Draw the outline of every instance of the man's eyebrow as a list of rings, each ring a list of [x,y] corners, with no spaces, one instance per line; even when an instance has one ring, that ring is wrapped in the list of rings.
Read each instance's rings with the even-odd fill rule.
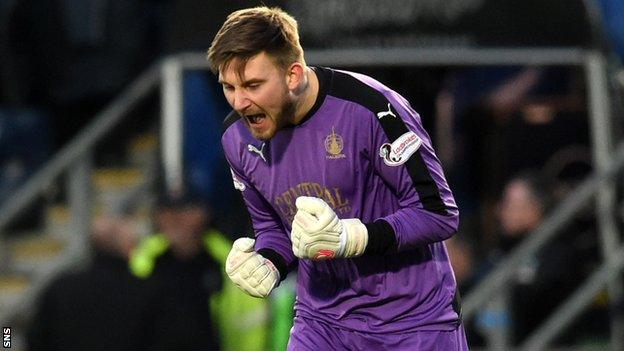
[[[253,78],[243,82],[241,85],[244,86],[248,86],[255,83],[261,83],[266,81],[266,79],[260,78]],[[233,84],[228,83],[220,78],[218,79],[218,83],[231,85]]]
[[[266,81],[266,79],[258,78],[253,78],[248,80],[247,80],[242,83],[242,86],[248,86],[255,83],[261,83],[265,81]]]

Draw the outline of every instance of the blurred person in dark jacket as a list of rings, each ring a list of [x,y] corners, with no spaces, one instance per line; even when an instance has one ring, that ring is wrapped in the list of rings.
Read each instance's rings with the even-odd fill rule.
[[[592,258],[587,256],[581,244],[585,237],[592,234],[573,226],[566,228],[534,255],[528,258],[517,267],[515,277],[510,288],[510,315],[512,323],[513,340],[516,344],[520,343],[541,325],[584,279],[586,270],[581,268]],[[497,257],[507,254],[537,229],[545,221],[551,202],[553,185],[544,179],[540,173],[528,171],[512,177],[504,188],[497,215],[500,227],[500,242]],[[574,333],[565,333],[556,342],[566,344],[573,341]]]
[[[217,329],[210,310],[210,298],[222,289],[222,277],[220,265],[205,248],[204,234],[209,224],[208,208],[200,198],[189,192],[168,192],[159,196],[155,217],[158,233],[144,238],[131,254],[130,269],[134,275],[153,283],[158,290],[159,304],[153,307],[159,310],[157,318],[154,322],[154,330],[160,333],[150,350],[164,350],[189,351],[194,350],[220,350],[220,344]]]
[[[76,272],[64,272],[53,280],[40,296],[34,318],[27,333],[27,344],[30,351],[67,351],[152,350],[149,346],[152,339],[150,324],[157,311],[151,308],[153,298],[148,292],[152,290],[146,287],[147,283],[134,278],[127,270],[127,256],[137,241],[136,232],[130,222],[109,218],[101,218],[95,221],[91,238],[93,253],[92,262],[83,270]]]

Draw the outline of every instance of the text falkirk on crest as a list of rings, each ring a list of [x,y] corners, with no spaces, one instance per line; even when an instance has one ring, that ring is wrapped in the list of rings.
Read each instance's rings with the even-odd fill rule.
[[[334,127],[332,127],[332,132],[325,139],[325,148],[328,154],[326,156],[327,159],[338,159],[347,157],[342,153],[344,147],[344,143],[342,138],[339,134],[335,133]]]

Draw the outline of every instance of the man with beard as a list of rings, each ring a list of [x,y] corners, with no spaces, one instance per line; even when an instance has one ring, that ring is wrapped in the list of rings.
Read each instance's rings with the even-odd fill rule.
[[[288,350],[392,349],[397,350],[432,349],[467,350],[461,318],[456,284],[443,241],[457,232],[458,210],[420,117],[403,97],[370,77],[355,73],[306,65],[295,19],[278,8],[259,7],[232,12],[215,37],[208,53],[213,71],[218,74],[226,98],[234,110],[226,119],[222,143],[234,180],[234,186],[241,191],[252,219],[256,239],[242,238],[234,242],[226,263],[226,271],[234,283],[252,296],[265,297],[297,266],[297,295],[294,324]]]

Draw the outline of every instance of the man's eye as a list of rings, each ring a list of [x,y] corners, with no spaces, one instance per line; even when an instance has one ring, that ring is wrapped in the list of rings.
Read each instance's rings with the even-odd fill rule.
[[[230,91],[234,89],[233,88],[231,85],[223,85],[223,89],[226,91]]]

